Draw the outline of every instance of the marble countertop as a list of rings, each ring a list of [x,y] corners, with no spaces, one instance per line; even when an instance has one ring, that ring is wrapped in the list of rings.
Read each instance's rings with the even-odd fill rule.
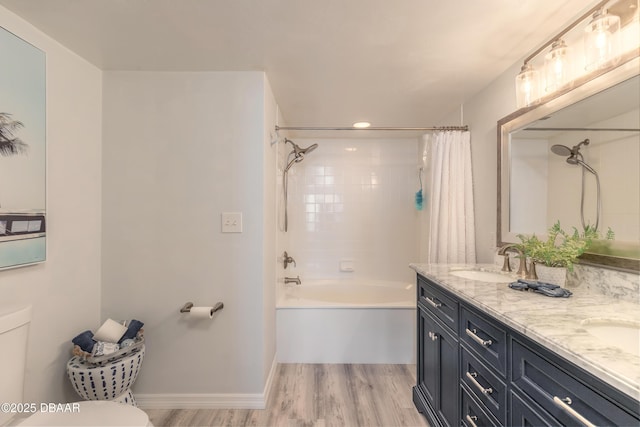
[[[568,298],[552,298],[533,292],[516,291],[508,287],[508,283],[490,283],[460,278],[449,274],[454,269],[484,269],[497,272],[498,268],[494,264],[454,265],[430,264],[410,264],[410,267],[420,274],[435,281],[464,301],[496,318],[515,330],[577,365],[636,400],[640,400],[640,357],[615,346],[609,345],[590,334],[581,322],[586,319],[603,318],[640,323],[640,304],[612,298],[580,287],[570,288],[574,295]]]

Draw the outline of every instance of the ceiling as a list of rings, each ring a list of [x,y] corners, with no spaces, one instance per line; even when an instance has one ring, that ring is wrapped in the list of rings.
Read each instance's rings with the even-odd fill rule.
[[[354,121],[368,120],[375,126],[416,126],[455,125],[460,123],[441,123],[443,119],[517,61],[533,51],[595,2],[582,0],[286,0],[0,0],[1,5],[19,15],[67,47],[103,70],[212,71],[262,70],[266,72],[285,120],[290,126],[350,126]]]

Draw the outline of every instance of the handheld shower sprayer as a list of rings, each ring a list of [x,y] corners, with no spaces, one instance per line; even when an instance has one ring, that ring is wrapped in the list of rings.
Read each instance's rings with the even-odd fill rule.
[[[552,146],[551,151],[555,154],[561,156],[568,156],[566,160],[567,164],[582,166],[582,181],[581,204],[581,220],[583,228],[586,228],[584,216],[585,182],[585,170],[593,174],[596,179],[597,190],[596,203],[597,203],[596,220],[594,228],[597,231],[599,223],[601,208],[600,183],[598,173],[589,165],[584,161],[584,157],[580,151],[581,146],[590,144],[590,140],[587,138],[570,148],[564,145],[558,144]]]
[[[283,175],[284,210],[284,231],[288,231],[288,210],[287,206],[288,202],[288,171],[293,165],[304,160],[306,154],[310,153],[318,147],[318,144],[313,144],[305,148],[302,148],[287,138],[284,139],[285,144],[289,143],[293,146],[293,150],[287,155],[287,165],[284,170]],[[289,158],[293,155],[292,159]]]

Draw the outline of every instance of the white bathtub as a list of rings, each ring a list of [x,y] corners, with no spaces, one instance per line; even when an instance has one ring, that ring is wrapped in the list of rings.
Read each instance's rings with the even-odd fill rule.
[[[279,363],[375,363],[406,364],[415,363],[416,319],[415,284],[372,281],[363,282],[322,280],[318,281],[306,281],[301,285],[287,287],[277,303],[277,354]]]

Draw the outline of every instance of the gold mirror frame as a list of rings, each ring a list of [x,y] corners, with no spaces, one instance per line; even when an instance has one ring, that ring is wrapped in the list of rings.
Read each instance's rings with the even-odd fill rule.
[[[573,87],[544,97],[537,101],[534,105],[520,109],[498,121],[497,126],[497,153],[498,157],[497,180],[497,227],[496,238],[498,247],[508,243],[519,242],[515,234],[509,231],[509,211],[510,165],[509,148],[510,134],[542,118],[606,89],[640,74],[640,49],[635,49],[621,57],[617,65],[591,73],[580,78],[575,81]],[[619,257],[594,253],[585,253],[580,258],[580,263],[619,270],[636,272],[640,272],[640,259]]]

